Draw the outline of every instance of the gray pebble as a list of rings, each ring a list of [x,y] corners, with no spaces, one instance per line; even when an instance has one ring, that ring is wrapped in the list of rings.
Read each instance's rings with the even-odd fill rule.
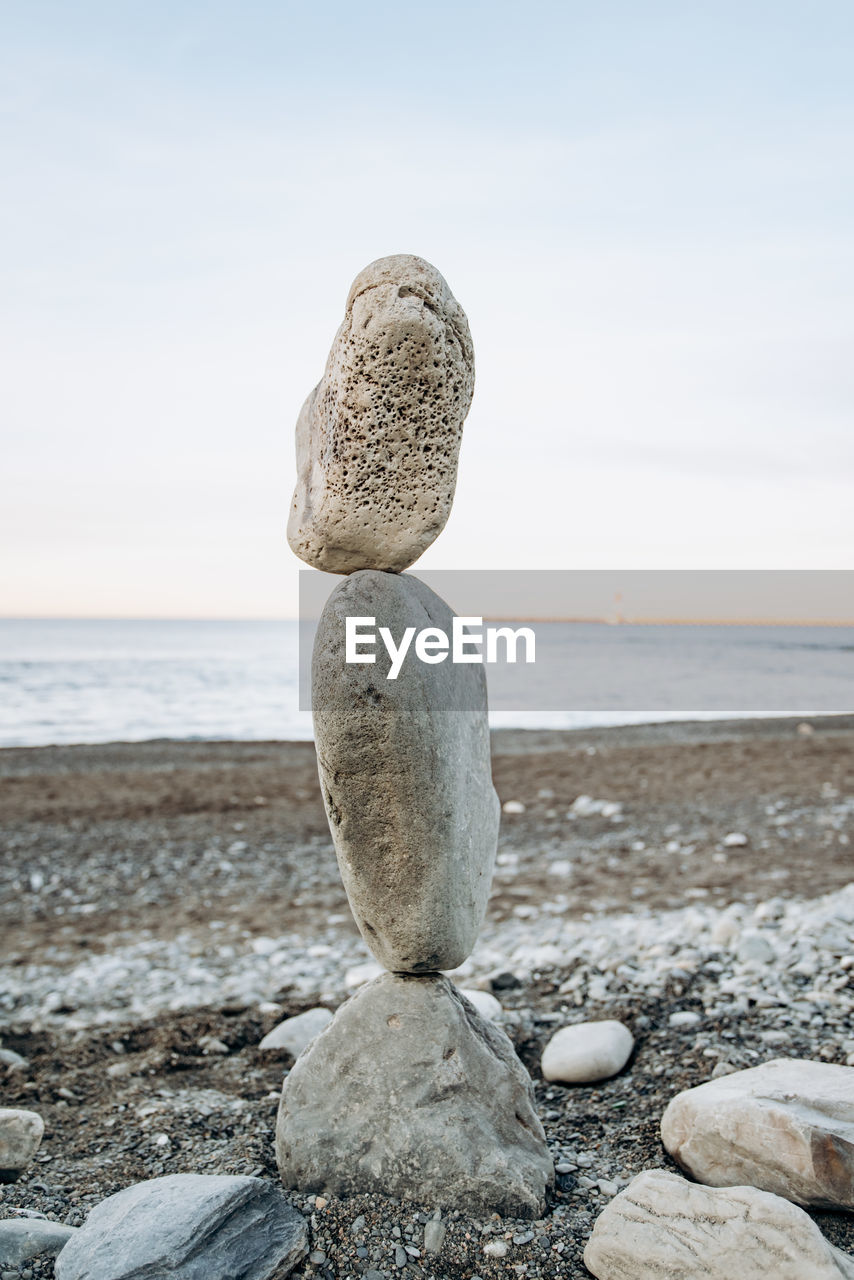
[[[12,1265],[16,1266],[39,1255],[48,1253],[54,1258],[74,1233],[74,1228],[29,1215],[25,1217],[0,1221],[0,1265]]]
[[[441,1250],[446,1232],[446,1227],[444,1223],[438,1220],[431,1220],[426,1223],[424,1230],[424,1248],[427,1253],[438,1254]]]
[[[0,1048],[0,1064],[12,1070],[26,1070],[29,1066],[29,1061],[24,1057],[11,1050]]]

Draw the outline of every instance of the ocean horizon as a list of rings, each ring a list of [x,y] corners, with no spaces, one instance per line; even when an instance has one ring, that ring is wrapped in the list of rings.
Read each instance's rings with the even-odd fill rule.
[[[62,619],[0,619],[0,747],[97,743],[168,738],[184,740],[304,740],[313,738],[310,712],[299,708],[299,624],[296,620]],[[589,623],[569,624],[547,623],[549,644],[567,665],[596,662],[595,671],[629,671],[619,705],[575,710],[548,710],[548,693],[541,688],[532,702],[541,710],[494,710],[489,717],[493,727],[568,729],[686,719],[716,719],[765,714],[828,714],[854,711],[854,629],[841,627],[690,627],[691,667],[714,661],[725,687],[733,690],[733,707],[697,708],[663,705],[659,689],[656,706],[644,710],[640,666],[633,688],[631,674],[639,641],[668,674],[668,686],[677,692],[684,673],[673,654],[672,628]],[[768,710],[744,707],[750,691],[794,673],[816,690],[816,707]]]

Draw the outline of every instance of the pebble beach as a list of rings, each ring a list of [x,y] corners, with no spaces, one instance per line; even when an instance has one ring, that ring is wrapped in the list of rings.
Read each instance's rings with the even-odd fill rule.
[[[497,868],[486,922],[470,959],[451,975],[457,986],[495,998],[494,1015],[529,1071],[557,1174],[547,1212],[536,1221],[473,1217],[416,1200],[288,1195],[309,1226],[309,1249],[292,1274],[307,1277],[586,1277],[581,1255],[600,1210],[643,1169],[678,1169],[660,1142],[660,1116],[679,1091],[782,1056],[854,1066],[854,873],[854,718],[688,723],[568,732],[500,731],[493,735],[494,779],[503,808]],[[273,1136],[280,1085],[295,1061],[286,1048],[259,1048],[263,1037],[285,1018],[320,1006],[333,1012],[377,971],[347,908],[317,787],[311,743],[160,743],[4,750],[0,755],[3,842],[0,1019],[2,1106],[32,1109],[45,1119],[45,1135],[31,1168],[0,1192],[0,1218],[38,1216],[76,1228],[95,1204],[131,1183],[170,1173],[220,1173],[277,1180]],[[540,1063],[546,1043],[564,1025],[616,1019],[631,1030],[634,1048],[623,1070],[608,1080],[573,1086],[544,1080]],[[828,1242],[854,1251],[851,1214],[818,1210],[812,1214]],[[2,1274],[26,1279],[54,1274],[47,1255]]]

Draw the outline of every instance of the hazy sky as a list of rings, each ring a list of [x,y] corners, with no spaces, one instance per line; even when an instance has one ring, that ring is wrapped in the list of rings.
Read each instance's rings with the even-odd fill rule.
[[[851,568],[854,564],[854,170],[854,5],[848,2],[633,3],[332,3],[20,2],[3,5],[0,141],[0,361],[0,614],[284,616],[295,611],[297,566],[283,534],[294,479],[293,426],[302,400],[321,374],[352,277],[376,256],[412,251],[436,263],[469,315],[476,350],[477,387],[463,442],[457,498],[448,528],[419,564],[433,568]]]

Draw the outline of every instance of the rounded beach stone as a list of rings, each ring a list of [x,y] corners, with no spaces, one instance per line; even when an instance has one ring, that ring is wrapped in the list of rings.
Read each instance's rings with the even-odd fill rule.
[[[549,1081],[565,1083],[588,1083],[612,1077],[624,1067],[631,1054],[634,1043],[632,1034],[624,1024],[615,1020],[575,1024],[562,1028],[551,1037],[542,1055],[541,1065],[544,1078]]]
[[[485,677],[482,665],[422,662],[411,653],[394,681],[386,678],[391,664],[381,643],[377,643],[375,664],[348,664],[345,660],[345,618],[374,616],[376,628],[388,627],[397,643],[407,627],[437,627],[451,634],[453,615],[446,603],[414,576],[365,571],[351,575],[334,590],[323,611],[315,638],[312,669],[312,705],[319,772],[326,811],[346,892],[358,927],[377,960],[390,971],[425,972],[456,968],[472,950],[486,909],[496,851],[500,809],[492,781]]]
[[[854,1210],[854,1067],[797,1059],[775,1059],[757,1067],[733,1072],[682,1092],[672,1099],[661,1121],[661,1135],[666,1150],[697,1180],[716,1187],[747,1183],[807,1206]]]
[[[470,1002],[481,1016],[489,1020],[494,1021],[502,1016],[503,1009],[499,1001],[491,993],[477,989],[462,988],[459,993]]]
[[[20,1266],[31,1259],[44,1255],[55,1257],[76,1232],[76,1228],[48,1220],[28,1218],[0,1220],[0,1266]]]
[[[285,1020],[272,1029],[259,1043],[259,1050],[285,1050],[296,1058],[303,1050],[332,1020],[333,1014],[326,1008],[318,1007]]]
[[[854,1259],[832,1246],[805,1212],[781,1198],[745,1185],[718,1190],[695,1185],[664,1170],[645,1170],[601,1212],[583,1254],[584,1264],[598,1280],[700,1280],[803,1280],[854,1280]]]
[[[44,1123],[40,1115],[28,1110],[13,1108],[0,1108],[0,1182],[12,1182],[29,1166],[40,1145],[44,1130]]]
[[[553,1166],[535,1109],[531,1081],[506,1034],[480,1016],[446,977],[386,974],[355,993],[296,1063],[284,1082],[276,1129],[276,1156],[284,1186],[308,1193],[344,1195],[376,1193],[477,1214],[496,1212],[521,1217],[539,1217],[553,1179]]]
[[[443,530],[452,505],[463,424],[471,402],[474,383],[473,349],[466,317],[440,273],[421,258],[405,254],[379,259],[360,272],[349,291],[344,320],[334,340],[323,378],[305,402],[296,429],[298,477],[287,531],[292,550],[314,568],[346,574],[362,567],[400,571],[413,563]]]

